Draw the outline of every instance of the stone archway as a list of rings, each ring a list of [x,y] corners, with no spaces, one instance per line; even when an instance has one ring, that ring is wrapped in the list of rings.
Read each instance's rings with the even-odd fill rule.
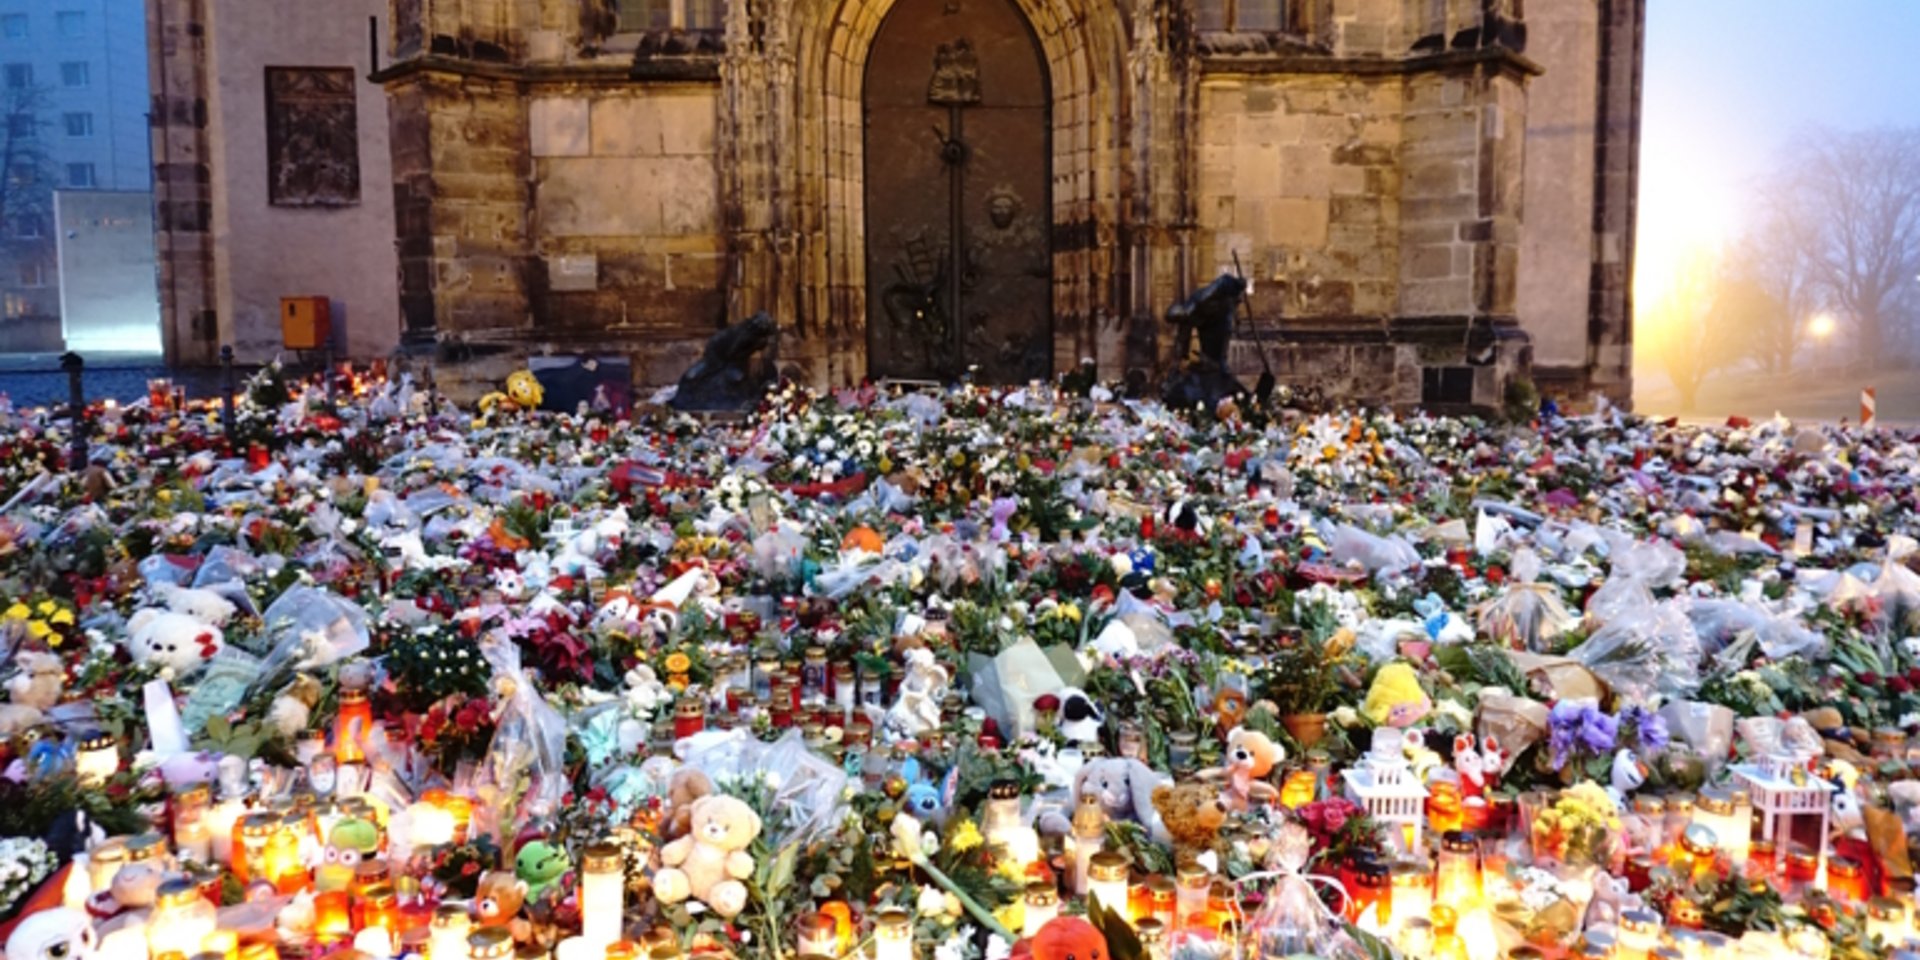
[[[808,253],[799,267],[800,290],[796,313],[804,337],[821,352],[814,364],[829,383],[852,382],[866,376],[866,273],[862,107],[866,68],[874,37],[896,0],[796,0],[794,32],[797,95],[794,218]],[[1123,174],[1127,166],[1127,32],[1113,0],[1016,0],[1042,50],[1051,86],[1054,367],[1061,370],[1096,348],[1096,319],[1116,315],[1115,244],[1124,209]]]

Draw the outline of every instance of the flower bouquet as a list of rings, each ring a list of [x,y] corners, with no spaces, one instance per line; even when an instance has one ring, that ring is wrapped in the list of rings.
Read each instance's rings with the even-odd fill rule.
[[[1572,867],[1608,867],[1620,847],[1623,825],[1613,801],[1597,783],[1584,781],[1560,792],[1556,800],[1536,817],[1531,824],[1531,837],[1536,864],[1555,863]]]
[[[11,915],[58,866],[58,859],[42,839],[27,837],[9,837],[0,840],[0,917]]]

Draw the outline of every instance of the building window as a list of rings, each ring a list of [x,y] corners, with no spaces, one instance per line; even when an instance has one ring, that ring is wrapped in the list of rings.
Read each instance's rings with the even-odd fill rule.
[[[5,87],[10,90],[24,90],[33,87],[33,73],[31,65],[14,63],[5,65]]]
[[[97,185],[95,166],[91,163],[68,163],[67,168],[67,185],[72,188],[91,188]]]
[[[43,265],[40,261],[28,259],[20,262],[18,271],[19,281],[19,286],[26,288],[39,288],[45,286],[45,278]]]
[[[71,88],[82,88],[90,86],[90,72],[89,63],[82,61],[75,62],[65,62],[61,64],[61,73],[63,86]]]
[[[287,207],[346,207],[360,203],[360,190],[355,71],[350,68],[268,68],[267,73],[267,125],[269,196],[272,205]]]
[[[15,218],[13,233],[16,239],[40,239],[44,234],[43,227],[40,216],[34,214],[26,214]]]
[[[25,297],[18,294],[8,293],[5,297],[5,315],[7,319],[18,319],[28,316],[32,308],[31,302]]]
[[[84,112],[66,113],[63,118],[67,136],[78,138],[92,137],[94,133],[93,114]]]
[[[85,36],[87,23],[85,11],[62,11],[56,14],[56,23],[59,34],[62,38],[77,39]]]
[[[26,14],[8,14],[0,18],[0,34],[7,39],[26,39],[29,35],[29,29],[28,18]]]
[[[18,112],[7,116],[7,133],[10,138],[18,139],[35,137],[37,125],[35,116],[28,112]]]
[[[618,0],[619,19],[618,28],[619,32],[645,32],[676,29],[704,31],[716,31],[724,29],[725,0]]]
[[[1201,0],[1197,14],[1197,26],[1201,31],[1218,32],[1276,32],[1286,29],[1286,0]]]

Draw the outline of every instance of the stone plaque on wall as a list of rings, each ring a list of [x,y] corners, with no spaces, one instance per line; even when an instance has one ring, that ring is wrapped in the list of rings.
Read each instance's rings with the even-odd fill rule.
[[[269,198],[271,205],[285,207],[337,207],[357,205],[361,199],[354,70],[350,68],[268,68],[267,73],[267,122]]]

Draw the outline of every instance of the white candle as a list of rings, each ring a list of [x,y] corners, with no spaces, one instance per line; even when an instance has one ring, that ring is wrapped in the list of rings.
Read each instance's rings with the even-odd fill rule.
[[[1130,920],[1128,897],[1128,867],[1126,859],[1117,853],[1101,852],[1090,859],[1088,871],[1088,895],[1091,899],[1098,900],[1105,910],[1118,914],[1122,919]]]
[[[582,936],[572,936],[561,940],[555,947],[554,960],[604,960],[604,947],[592,945]]]
[[[410,827],[409,839],[414,848],[428,848],[452,843],[457,823],[452,813],[428,802],[421,801],[411,804],[408,808]]]
[[[211,854],[215,862],[224,865],[231,864],[234,856],[233,841],[235,823],[246,811],[244,800],[239,797],[227,797],[207,811],[203,818],[209,835]]]
[[[620,848],[607,842],[588,847],[582,859],[580,882],[580,909],[582,921],[582,937],[589,945],[602,950],[621,938],[624,924],[624,895],[625,881],[623,857]]]
[[[903,910],[888,910],[881,913],[876,922],[874,960],[913,960],[913,935],[911,917]]]
[[[106,935],[101,941],[95,953],[95,960],[148,960],[149,953],[146,926],[144,922],[136,919]]]
[[[1029,885],[1025,894],[1022,936],[1033,937],[1049,922],[1058,916],[1059,908],[1059,896],[1050,883],[1036,882]]]
[[[458,904],[442,904],[436,911],[430,925],[427,960],[469,960],[470,954],[468,940],[471,930],[471,919],[466,907]]]
[[[389,960],[393,954],[393,944],[390,932],[385,927],[369,927],[356,934],[353,941],[353,948],[378,960]]]

